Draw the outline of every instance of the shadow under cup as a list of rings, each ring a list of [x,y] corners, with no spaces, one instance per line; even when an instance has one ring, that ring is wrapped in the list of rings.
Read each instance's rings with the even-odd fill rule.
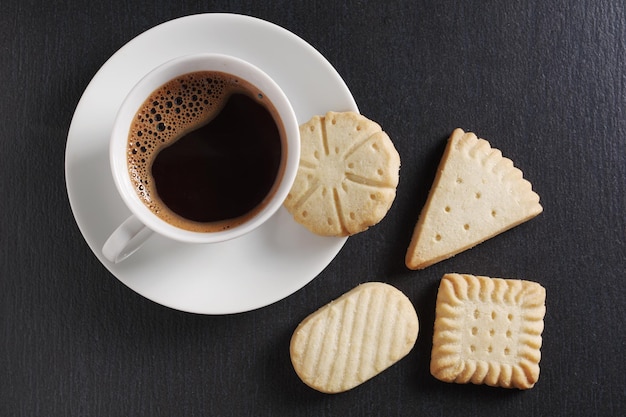
[[[213,54],[202,54],[174,59],[151,72],[136,85],[122,104],[114,125],[110,152],[112,173],[117,187],[125,203],[136,217],[151,230],[180,241],[209,243],[227,240],[251,231],[268,219],[280,208],[295,179],[300,151],[300,142],[297,120],[289,101],[280,88],[270,77],[249,63],[233,57]]]

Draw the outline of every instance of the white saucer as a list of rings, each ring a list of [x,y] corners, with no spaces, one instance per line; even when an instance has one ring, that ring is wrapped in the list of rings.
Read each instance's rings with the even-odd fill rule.
[[[179,243],[155,235],[132,257],[114,266],[102,257],[101,248],[109,234],[130,214],[115,189],[109,168],[108,151],[109,137],[116,110],[131,87],[149,70],[174,57],[196,52],[214,52],[234,55],[255,64],[275,79],[290,99],[300,124],[314,115],[330,111],[358,111],[355,101],[341,77],[326,59],[305,41],[281,27],[252,17],[228,14],[202,14],[180,18],[160,25],[138,36],[115,53],[94,76],[78,104],[69,130],[66,151],[66,180],[69,199],[77,224],[92,251],[110,272],[131,289],[151,300],[174,309],[201,314],[226,314],[253,310],[285,298],[311,281],[331,262],[345,243],[346,238],[326,238],[313,235],[294,221],[284,208],[259,229],[243,237],[224,243],[209,245],[196,245]]]

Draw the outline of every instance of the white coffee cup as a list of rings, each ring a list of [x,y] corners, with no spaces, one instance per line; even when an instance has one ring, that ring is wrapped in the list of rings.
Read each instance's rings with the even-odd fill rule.
[[[132,255],[154,233],[179,241],[191,243],[217,243],[239,237],[257,228],[270,218],[280,207],[287,196],[296,176],[300,155],[300,140],[298,122],[290,102],[277,83],[260,69],[245,61],[235,57],[218,54],[201,53],[176,58],[161,65],[150,72],[137,83],[129,93],[121,105],[114,123],[110,141],[110,163],[114,182],[123,201],[130,211],[132,215],[115,230],[105,243],[102,250],[103,256],[111,262],[117,263]],[[261,210],[241,224],[232,227],[226,230],[206,232],[191,231],[174,226],[156,215],[146,206],[137,193],[131,179],[127,159],[129,133],[132,121],[143,102],[158,88],[178,76],[196,71],[217,71],[233,75],[246,81],[257,87],[271,102],[276,110],[285,132],[282,145],[282,163],[272,194]]]

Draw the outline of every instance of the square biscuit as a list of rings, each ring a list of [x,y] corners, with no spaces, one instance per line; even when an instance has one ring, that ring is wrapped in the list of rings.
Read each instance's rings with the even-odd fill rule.
[[[545,289],[538,283],[522,280],[493,278],[463,274],[445,274],[441,280],[436,301],[436,313],[430,369],[434,377],[445,382],[483,384],[508,388],[529,389],[538,381],[545,310]]]

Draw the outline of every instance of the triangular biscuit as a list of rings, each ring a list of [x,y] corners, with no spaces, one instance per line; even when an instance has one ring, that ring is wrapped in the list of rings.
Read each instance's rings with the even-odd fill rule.
[[[520,170],[514,167],[511,160],[502,156],[500,151],[491,147],[486,140],[477,138],[475,134],[456,129],[450,137],[427,201],[416,224],[412,239],[406,254],[406,266],[411,269],[422,269],[440,261],[451,257],[536,216],[543,210],[539,202],[539,196],[533,191],[530,183],[524,179]]]

